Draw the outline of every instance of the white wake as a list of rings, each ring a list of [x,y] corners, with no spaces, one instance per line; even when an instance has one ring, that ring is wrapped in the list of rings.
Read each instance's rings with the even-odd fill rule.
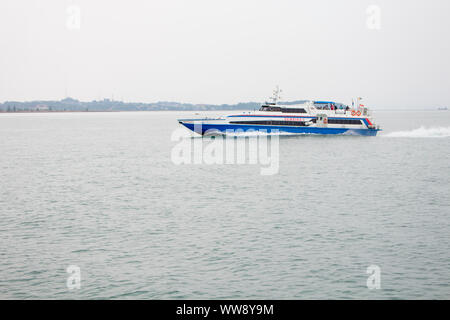
[[[381,136],[385,137],[389,137],[410,138],[441,138],[450,137],[450,127],[436,127],[428,128],[421,126],[420,128],[408,131],[397,131],[389,133]]]

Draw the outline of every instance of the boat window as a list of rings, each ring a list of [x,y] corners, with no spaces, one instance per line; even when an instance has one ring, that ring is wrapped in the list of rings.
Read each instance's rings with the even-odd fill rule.
[[[275,112],[279,112],[281,111],[281,107],[275,106],[263,106],[258,110],[261,111],[266,111]]]
[[[328,119],[328,123],[331,124],[344,124],[357,125],[361,125],[361,120],[347,119]]]
[[[305,109],[303,108],[282,108],[281,111],[283,113],[307,113]]]
[[[230,124],[239,124],[258,125],[272,125],[291,126],[309,126],[303,121],[288,121],[268,120],[261,120],[259,121],[230,121]]]

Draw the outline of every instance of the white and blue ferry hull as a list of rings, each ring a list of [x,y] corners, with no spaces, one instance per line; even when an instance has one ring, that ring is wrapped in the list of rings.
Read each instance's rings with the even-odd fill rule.
[[[263,131],[269,133],[279,133],[302,134],[331,135],[351,135],[372,136],[376,136],[379,130],[380,129],[360,128],[344,128],[328,127],[306,126],[288,126],[266,125],[242,124],[236,124],[224,123],[209,121],[204,121],[179,120],[179,123],[183,125],[187,128],[202,135],[218,133],[242,132]]]

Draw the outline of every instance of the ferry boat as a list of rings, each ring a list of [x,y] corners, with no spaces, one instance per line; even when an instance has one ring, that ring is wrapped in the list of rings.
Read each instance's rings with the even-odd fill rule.
[[[323,135],[330,134],[374,136],[382,129],[374,123],[371,115],[371,111],[365,106],[360,103],[361,98],[357,98],[357,107],[350,107],[341,103],[337,103],[332,101],[308,101],[298,104],[279,104],[280,94],[281,90],[277,87],[269,101],[263,104],[257,111],[232,114],[225,117],[213,118],[185,119],[178,119],[178,122],[189,129],[202,135],[213,135],[240,132],[263,131],[270,133],[315,134]]]

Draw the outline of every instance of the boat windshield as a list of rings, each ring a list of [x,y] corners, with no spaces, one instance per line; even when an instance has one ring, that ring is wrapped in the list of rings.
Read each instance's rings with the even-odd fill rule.
[[[281,111],[281,107],[273,106],[268,106],[265,105],[261,106],[261,107],[259,111],[266,111],[279,112]]]

